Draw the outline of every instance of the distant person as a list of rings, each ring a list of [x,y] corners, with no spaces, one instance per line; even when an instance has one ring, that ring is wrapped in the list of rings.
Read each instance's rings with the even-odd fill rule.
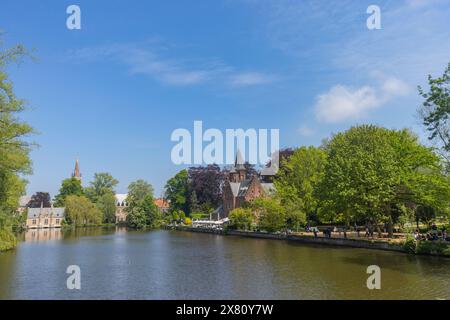
[[[357,233],[357,237],[360,237],[360,231],[356,223],[355,222],[354,228]]]
[[[317,238],[318,234],[319,229],[318,231],[317,227],[313,227],[312,229],[314,236],[314,238]]]
[[[420,233],[418,229],[417,229],[413,232],[413,236],[416,241],[421,239],[421,237]]]
[[[443,226],[441,230],[442,235],[442,239],[445,240],[446,240],[447,236],[447,234],[445,226]]]

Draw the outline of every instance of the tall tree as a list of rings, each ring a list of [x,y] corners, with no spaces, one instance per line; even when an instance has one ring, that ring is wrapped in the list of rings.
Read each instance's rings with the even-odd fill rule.
[[[32,145],[25,138],[33,132],[32,128],[20,119],[18,115],[25,109],[25,101],[17,98],[14,92],[12,83],[9,79],[6,70],[7,66],[13,62],[19,62],[27,53],[23,46],[19,45],[13,47],[9,49],[2,49],[0,40],[0,233],[2,233],[4,239],[15,239],[11,232],[12,214],[16,208],[20,196],[24,193],[25,189],[26,181],[20,176],[31,173],[31,161],[29,155]],[[5,249],[14,246],[13,241],[9,243],[0,243],[0,247]]]
[[[430,132],[429,139],[437,142],[442,148],[443,153],[442,154],[449,162],[450,160],[448,156],[450,151],[450,125],[449,121],[450,113],[450,61],[442,76],[434,79],[430,74],[428,77],[429,91],[425,92],[419,85],[419,94],[425,99],[419,112],[423,121],[425,127]]]
[[[60,188],[59,193],[55,198],[55,206],[58,207],[63,207],[65,204],[65,200],[67,196],[71,195],[82,196],[84,195],[84,191],[82,185],[81,186],[81,181],[73,177],[63,180]]]
[[[211,164],[206,166],[192,167],[188,169],[190,196],[194,193],[199,205],[208,206],[215,208],[221,203],[221,188],[225,178],[224,174],[218,165],[214,164]],[[191,207],[196,205],[192,203],[192,199],[191,198],[190,211],[196,211]]]
[[[72,195],[68,195],[65,199],[65,220],[70,224],[76,226],[81,226],[98,225],[102,223],[103,217],[102,212],[98,209],[96,205],[92,203],[89,199],[84,196]]]
[[[115,223],[116,219],[115,212],[116,214],[116,200],[115,195],[111,192],[107,192],[99,197],[97,200],[96,204],[97,206],[103,214],[103,221],[106,223]]]
[[[138,203],[142,201],[148,196],[149,196],[153,197],[154,191],[153,186],[147,182],[141,179],[137,180],[138,181],[133,182],[128,186],[128,190],[127,203],[131,206],[136,203]]]
[[[372,125],[355,126],[343,133],[338,134],[325,144],[325,149],[329,155],[325,168],[325,176],[322,180],[321,189],[324,200],[331,204],[335,214],[343,214],[346,220],[369,221],[377,225],[383,222],[388,224],[390,230],[398,215],[399,207],[421,204],[427,204],[443,210],[448,206],[449,193],[448,178],[442,174],[442,170],[439,166],[439,158],[429,149],[419,144],[418,139],[407,130],[390,130]]]
[[[36,192],[31,198],[27,205],[27,207],[32,208],[38,208],[42,206],[45,207],[51,207],[51,201],[50,194],[47,192]]]
[[[177,212],[181,210],[186,214],[190,214],[189,207],[190,188],[189,181],[189,175],[187,170],[182,170],[173,177],[168,180],[165,186],[165,197],[168,201],[170,205],[171,212]]]
[[[95,173],[93,181],[90,182],[90,186],[85,190],[86,194],[91,201],[96,202],[99,198],[108,193],[115,193],[114,189],[118,182],[115,178],[113,178],[111,174],[107,173]]]
[[[290,207],[294,211],[298,210],[304,213],[308,219],[317,220],[317,215],[320,205],[320,199],[317,192],[318,188],[324,176],[324,169],[326,161],[326,154],[322,149],[311,146],[309,147],[302,147],[298,149],[292,154],[284,160],[282,165],[283,169],[279,171],[274,182],[276,187],[277,193],[284,205]]]
[[[131,183],[128,188],[128,193],[127,200],[128,206],[126,209],[128,213],[127,218],[127,225],[132,228],[141,229],[147,227],[154,227],[158,226],[161,220],[160,213],[154,201],[153,193],[154,191],[152,185],[143,180],[138,180]]]

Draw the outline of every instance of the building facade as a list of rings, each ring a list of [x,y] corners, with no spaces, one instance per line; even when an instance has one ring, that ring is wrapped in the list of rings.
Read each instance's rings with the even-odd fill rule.
[[[64,208],[57,208],[49,207],[51,208],[46,208],[40,207],[42,208],[27,208],[27,212],[26,227],[29,229],[35,229],[56,228],[60,228],[64,219]]]
[[[116,224],[122,224],[126,223],[127,216],[127,212],[126,209],[128,206],[128,204],[126,200],[127,196],[127,194],[117,194],[115,195],[116,199],[116,214],[115,212],[116,220]],[[168,212],[170,207],[169,206],[168,202],[161,198],[155,199],[155,204],[160,212],[164,214]]]
[[[128,205],[126,201],[127,195],[128,194],[117,194],[115,195],[116,199],[116,214],[115,212],[116,220],[116,224],[123,224],[126,222],[127,214],[126,210],[125,210]]]
[[[255,174],[249,178],[247,176],[247,172],[240,152],[238,150],[234,166],[231,169],[222,189],[222,206],[217,209],[214,213],[214,218],[218,220],[226,218],[233,209],[241,207],[245,203],[257,198],[267,196],[274,192],[274,186],[272,182],[264,182],[269,180],[265,176],[263,180]]]

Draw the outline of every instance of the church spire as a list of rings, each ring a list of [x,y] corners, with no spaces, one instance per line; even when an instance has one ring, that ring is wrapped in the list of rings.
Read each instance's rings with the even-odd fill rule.
[[[238,148],[237,152],[234,165],[231,170],[230,173],[230,180],[233,182],[241,182],[245,180],[246,178],[246,169],[245,167],[243,158],[241,153],[239,149]]]
[[[241,153],[239,149],[238,148],[236,156],[234,168],[236,171],[241,170],[245,170],[244,161]]]
[[[79,163],[77,158],[75,165],[75,168],[73,173],[72,176],[73,177],[81,181],[81,176],[82,178],[79,168]]]

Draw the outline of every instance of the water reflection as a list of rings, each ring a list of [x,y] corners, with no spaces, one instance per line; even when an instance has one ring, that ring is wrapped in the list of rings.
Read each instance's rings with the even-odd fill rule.
[[[28,242],[42,242],[54,240],[61,240],[62,236],[62,229],[58,228],[56,229],[35,229],[29,230],[24,233],[23,241]]]
[[[0,254],[0,299],[425,299],[450,298],[450,259],[411,256],[403,254],[373,250],[305,245],[293,242],[157,230],[149,232],[131,231],[121,228],[88,228],[84,229],[67,229],[31,230],[22,236],[23,241],[15,251]],[[79,265],[82,271],[82,290],[66,290],[66,267],[73,264]],[[382,272],[382,290],[368,290],[366,286],[366,267],[372,264],[380,265]]]
[[[30,229],[18,235],[17,236],[19,241],[28,242],[43,242],[57,240],[78,240],[83,237],[96,237],[104,235],[112,234],[116,233],[118,235],[127,233],[127,229],[123,227],[110,227],[100,228],[96,227],[94,228],[60,228],[38,229]]]

